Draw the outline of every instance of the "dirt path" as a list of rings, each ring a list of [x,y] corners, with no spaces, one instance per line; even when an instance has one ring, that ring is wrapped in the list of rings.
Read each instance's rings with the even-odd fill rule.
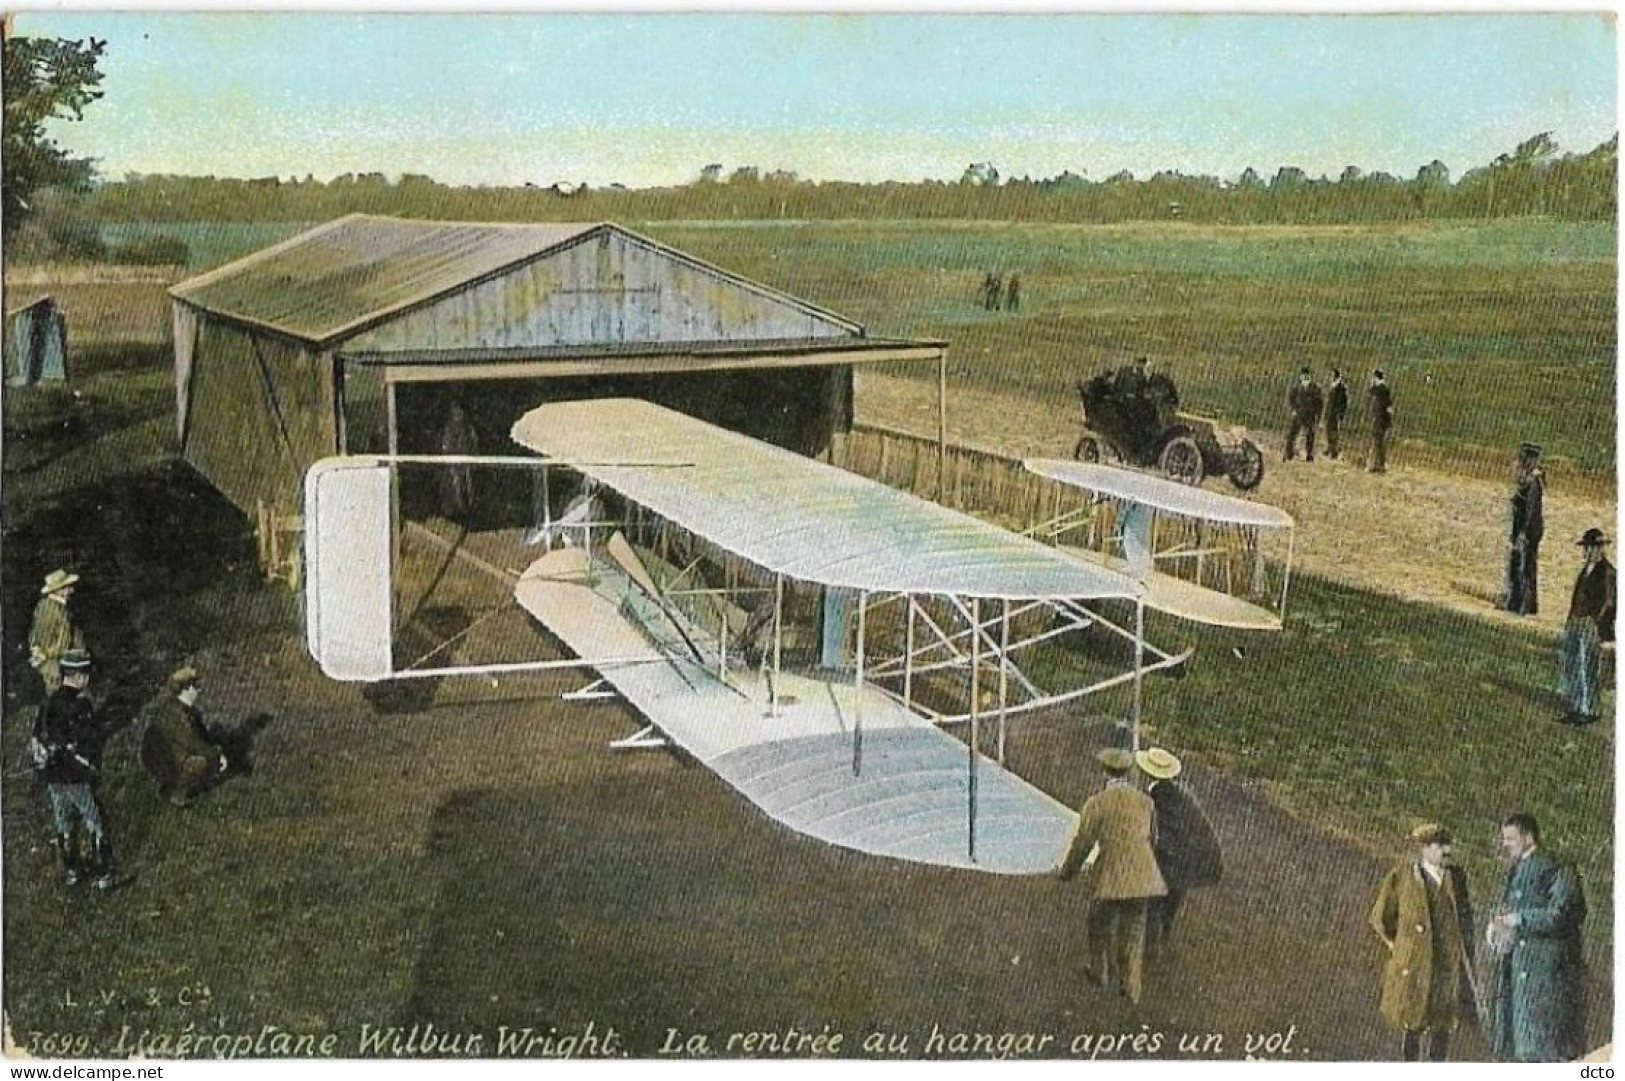
[[[1599,525],[1613,534],[1618,504],[1549,489],[1545,506],[1547,536],[1541,548],[1540,614],[1524,619],[1496,610],[1493,599],[1502,587],[1510,482],[1504,484],[1407,466],[1400,454],[1384,475],[1372,475],[1359,466],[1360,442],[1346,459],[1282,462],[1280,433],[1254,432],[1266,458],[1265,480],[1249,497],[1292,513],[1298,524],[1296,566],[1304,572],[1356,587],[1426,602],[1511,626],[1534,626],[1555,635],[1566,616],[1569,590],[1580,559],[1572,541],[1586,528]],[[1072,401],[1034,400],[1019,394],[950,385],[947,422],[949,440],[1008,454],[1068,457],[1079,432],[1079,417]],[[936,429],[936,389],[934,383],[859,372],[856,395],[858,420],[933,436]],[[1215,491],[1231,491],[1227,482],[1211,482]]]

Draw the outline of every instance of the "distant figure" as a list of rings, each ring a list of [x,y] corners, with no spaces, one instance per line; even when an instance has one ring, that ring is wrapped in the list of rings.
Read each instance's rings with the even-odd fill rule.
[[[91,661],[89,654],[77,649],[65,651],[60,660],[61,680],[36,718],[29,753],[48,800],[64,882],[71,887],[87,881],[98,891],[112,890],[126,881],[115,873],[111,844],[95,790],[100,778],[103,735],[94,716],[95,708],[87,692]]]
[[[47,575],[41,590],[42,597],[35,607],[29,637],[29,663],[38,673],[44,685],[44,693],[48,697],[61,685],[60,660],[67,650],[85,650],[84,636],[73,620],[69,603],[80,576],[59,568]]]
[[[1367,393],[1367,408],[1372,444],[1371,456],[1368,468],[1371,473],[1386,473],[1386,445],[1388,434],[1392,427],[1393,407],[1392,392],[1385,380],[1385,374],[1382,369],[1374,369]]]
[[[1083,879],[1090,901],[1086,924],[1086,979],[1098,986],[1106,986],[1116,976],[1121,994],[1137,1005],[1141,998],[1148,899],[1167,893],[1153,848],[1155,807],[1149,797],[1137,789],[1129,778],[1135,757],[1123,748],[1107,748],[1096,756],[1108,779],[1105,788],[1085,802],[1080,810],[1078,830],[1056,873],[1067,880],[1083,865]]]
[[[1298,379],[1289,390],[1287,400],[1290,422],[1284,457],[1286,461],[1295,459],[1297,439],[1300,432],[1304,434],[1307,461],[1314,462],[1315,435],[1324,407],[1324,401],[1321,389],[1313,380],[1310,369],[1305,365],[1300,371]]]
[[[985,273],[981,289],[981,299],[984,309],[991,310],[996,307],[999,288],[998,279],[994,272],[990,270]]]
[[[1505,610],[1519,615],[1533,615],[1538,613],[1538,551],[1544,528],[1543,507],[1545,476],[1540,464],[1541,448],[1535,444],[1526,442],[1521,445],[1515,466],[1514,487],[1510,500],[1509,550],[1505,588]]]
[[[474,508],[473,466],[464,463],[449,465],[440,471],[442,504],[442,512],[453,521],[463,521]],[[461,403],[454,400],[449,406],[442,426],[439,443],[439,453],[448,456],[472,456],[478,453],[477,436]]]
[[[1416,857],[1399,862],[1383,879],[1370,912],[1369,923],[1388,950],[1379,1008],[1385,1021],[1402,1034],[1401,1049],[1403,1061],[1419,1061],[1423,1035],[1428,1036],[1430,1062],[1448,1061],[1451,1036],[1462,1018],[1477,1018],[1477,1003],[1472,977],[1474,926],[1466,873],[1451,860],[1452,837],[1448,828],[1428,823],[1411,832],[1410,839],[1417,847]]]
[[[1148,357],[1143,355],[1136,358],[1134,362],[1119,369],[1113,374],[1112,389],[1120,399],[1130,399],[1144,394],[1150,386],[1150,363]]]
[[[1021,281],[1019,275],[1012,274],[1006,288],[1004,307],[1006,311],[1019,311],[1021,296]]]
[[[1212,825],[1192,793],[1176,781],[1183,768],[1177,756],[1162,748],[1155,747],[1136,752],[1135,759],[1141,771],[1151,778],[1147,791],[1155,807],[1154,852],[1167,889],[1166,895],[1152,898],[1148,904],[1146,956],[1153,959],[1161,946],[1171,939],[1174,924],[1186,894],[1192,889],[1219,883],[1223,872],[1222,851]]]
[[[1581,726],[1596,723],[1599,714],[1598,679],[1602,648],[1613,647],[1617,596],[1617,578],[1615,569],[1604,554],[1608,539],[1600,528],[1589,528],[1578,541],[1583,553],[1583,563],[1575,583],[1567,619],[1560,643],[1558,690],[1566,705],[1565,723]]]
[[[1573,870],[1540,850],[1540,826],[1530,813],[1508,815],[1501,827],[1500,848],[1508,866],[1497,915],[1489,921],[1485,937],[1497,960],[1488,993],[1490,1041],[1494,1055],[1505,1062],[1561,1062],[1574,1060],[1584,1052],[1586,981],[1581,935],[1587,911],[1580,880]]]
[[[1145,394],[1154,411],[1155,424],[1158,430],[1166,429],[1176,421],[1180,401],[1175,382],[1171,376],[1163,371],[1158,370],[1146,375]]]
[[[1328,388],[1325,418],[1327,456],[1335,461],[1340,455],[1340,430],[1342,422],[1349,410],[1349,397],[1348,390],[1341,371],[1334,366],[1331,370],[1331,380]]]

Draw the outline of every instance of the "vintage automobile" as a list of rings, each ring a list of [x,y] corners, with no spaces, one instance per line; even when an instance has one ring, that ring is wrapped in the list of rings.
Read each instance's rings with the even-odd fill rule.
[[[1083,408],[1083,433],[1075,446],[1073,458],[1087,462],[1114,461],[1141,467],[1156,468],[1173,480],[1199,486],[1209,474],[1223,474],[1240,490],[1251,490],[1261,482],[1264,470],[1263,455],[1242,428],[1221,429],[1214,420],[1178,411],[1179,399],[1172,379],[1160,372],[1141,378],[1131,372],[1127,379],[1122,373],[1103,372],[1077,385]]]

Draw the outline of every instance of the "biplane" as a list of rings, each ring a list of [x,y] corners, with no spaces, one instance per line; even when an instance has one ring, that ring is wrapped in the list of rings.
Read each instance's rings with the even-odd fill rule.
[[[1202,624],[1250,630],[1280,630],[1283,624],[1295,541],[1295,523],[1290,515],[1276,507],[1183,484],[1141,472],[1090,463],[1052,459],[1025,460],[1027,470],[1087,496],[1081,502],[1026,531],[1091,564],[1124,573],[1141,584],[1146,607]]]
[[[306,486],[307,634],[311,651],[329,677],[363,681],[575,667],[592,670],[574,697],[618,696],[642,716],[643,730],[612,745],[622,748],[676,745],[781,824],[842,847],[906,860],[1013,874],[1048,872],[1060,861],[1076,824],[1076,814],[1005,767],[1006,725],[1022,714],[1132,685],[1136,742],[1144,674],[1181,664],[1190,654],[1160,651],[1143,637],[1143,585],[1119,569],[1092,562],[852,473],[643,401],[618,399],[547,404],[528,412],[512,429],[514,441],[540,457],[465,460],[566,472],[579,487],[564,513],[531,534],[562,539],[518,574],[512,599],[574,657],[398,671],[391,652],[392,472],[406,457],[331,458],[311,468]],[[1069,638],[1116,643],[1077,686],[1046,689],[1024,669],[1031,652]],[[984,754],[983,725],[996,725],[996,752]]]

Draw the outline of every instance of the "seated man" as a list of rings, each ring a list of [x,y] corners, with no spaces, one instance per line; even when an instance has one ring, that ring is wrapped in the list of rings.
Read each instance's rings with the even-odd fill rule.
[[[231,764],[222,737],[207,725],[195,704],[200,694],[198,671],[187,665],[173,673],[143,739],[141,755],[143,764],[157,781],[161,794],[175,806],[187,807],[198,795],[217,784],[227,775]]]

